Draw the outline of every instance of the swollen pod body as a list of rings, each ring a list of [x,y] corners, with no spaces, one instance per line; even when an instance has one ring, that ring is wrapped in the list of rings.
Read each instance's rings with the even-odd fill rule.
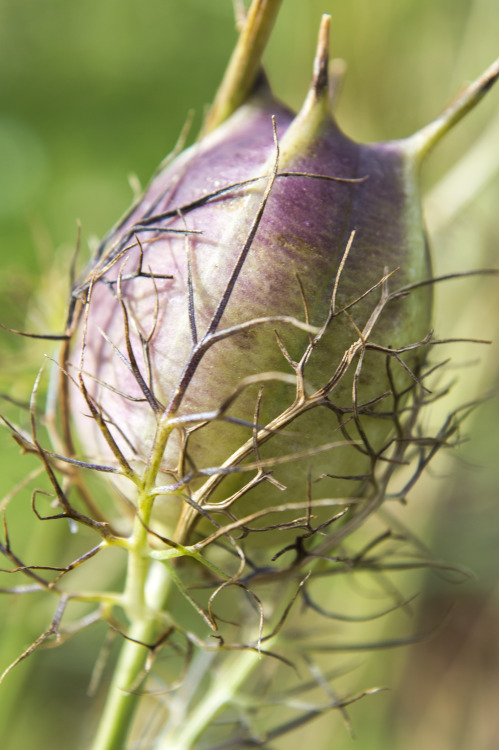
[[[393,428],[392,412],[405,401],[394,396],[410,390],[424,355],[424,346],[402,355],[405,367],[386,352],[408,348],[428,336],[431,316],[431,284],[398,295],[394,293],[432,277],[418,186],[419,163],[410,140],[366,145],[355,143],[340,131],[330,110],[323,60],[302,110],[296,117],[274,99],[264,84],[225,123],[158,171],[142,198],[110,233],[73,295],[82,309],[76,327],[72,359],[85,381],[86,396],[75,387],[71,403],[85,449],[92,459],[112,461],[113,452],[97,421],[88,417],[88,397],[98,407],[118,448],[136,468],[149,462],[160,420],[176,421],[161,458],[160,477],[181,485],[200,504],[241,515],[259,507],[285,502],[306,502],[307,495],[332,497],[357,492],[363,477],[371,478],[375,456],[382,454]],[[182,513],[183,498],[167,496],[158,500],[173,524]],[[323,400],[290,413],[298,398],[298,380],[304,399],[323,388]],[[258,470],[272,475],[273,483],[250,480]],[[279,424],[279,414],[295,415]]]

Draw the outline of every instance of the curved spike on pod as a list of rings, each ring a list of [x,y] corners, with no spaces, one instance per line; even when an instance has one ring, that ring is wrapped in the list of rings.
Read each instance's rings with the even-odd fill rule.
[[[329,62],[329,42],[331,17],[324,13],[320,26],[314,63],[312,80],[308,94],[300,111],[286,132],[280,144],[281,149],[280,164],[282,168],[288,160],[306,150],[309,145],[323,128],[325,124],[333,122],[330,95]]]
[[[447,132],[451,130],[467,113],[473,109],[493,85],[499,77],[499,57],[480,77],[457,94],[453,100],[436,119],[419,130],[407,139],[408,148],[412,150],[415,159],[421,162]]]
[[[314,61],[313,77],[311,90],[313,90],[318,98],[322,96],[325,92],[329,92],[329,51],[330,29],[331,16],[327,14],[323,14],[320,26],[316,54]]]

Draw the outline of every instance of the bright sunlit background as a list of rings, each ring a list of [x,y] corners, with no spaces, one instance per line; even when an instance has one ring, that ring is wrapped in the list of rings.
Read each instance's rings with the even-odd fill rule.
[[[216,89],[235,40],[231,0],[0,0],[0,323],[19,329],[58,333],[63,325],[69,263],[76,244],[78,220],[82,227],[82,264],[98,238],[114,224],[133,199],[131,183],[144,185],[162,158],[172,149],[191,108],[195,113],[193,136]],[[419,593],[400,633],[389,618],[340,635],[343,642],[371,641],[426,632],[442,624],[433,637],[406,649],[354,652],[348,656],[351,688],[386,686],[389,690],[362,700],[349,711],[356,740],[351,738],[339,714],[330,714],[271,747],[298,748],[305,742],[319,750],[490,750],[499,746],[499,599],[497,588],[499,565],[499,400],[495,395],[465,424],[455,462],[442,461],[421,483],[401,517],[438,555],[474,573],[457,586],[452,576],[421,575],[397,582],[404,596]],[[475,78],[499,55],[499,7],[496,0],[285,0],[265,60],[274,91],[295,109],[300,106],[309,82],[318,25],[323,11],[332,14],[332,55],[347,60],[348,70],[338,110],[340,125],[357,140],[384,140],[408,135],[433,118],[465,81]],[[438,274],[497,266],[499,229],[499,85],[430,157],[424,171],[428,221]],[[79,747],[92,723],[97,703],[86,695],[90,674],[104,637],[104,628],[98,626],[55,649],[39,651],[9,674],[0,689],[0,735],[3,750]],[[436,422],[447,411],[497,387],[499,334],[498,278],[451,282],[438,288],[435,324],[438,335],[494,339],[492,346],[456,346],[451,353],[457,381],[447,406],[436,406]],[[0,434],[0,507],[6,508],[11,542],[25,563],[62,564],[87,547],[85,539],[74,547],[62,524],[36,522],[29,505],[35,478],[9,503],[8,492],[38,468],[36,462],[20,455],[5,429]],[[0,672],[49,625],[58,601],[37,594],[31,598],[0,598]],[[25,403],[44,353],[54,351],[47,343],[27,343],[0,331],[0,392]],[[349,609],[334,593],[333,609]],[[117,571],[93,571],[112,580]],[[6,574],[0,585],[13,585]]]

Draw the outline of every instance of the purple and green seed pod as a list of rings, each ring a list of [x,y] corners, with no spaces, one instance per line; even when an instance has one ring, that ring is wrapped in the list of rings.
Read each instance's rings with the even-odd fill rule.
[[[109,462],[120,453],[137,472],[151,460],[160,427],[173,425],[160,460],[158,482],[182,490],[155,500],[172,529],[179,522],[177,538],[186,539],[197,517],[185,495],[222,521],[225,512],[241,517],[258,508],[290,502],[306,505],[308,497],[339,497],[357,493],[363,482],[373,480],[376,462],[390,442],[394,420],[406,399],[396,397],[414,387],[425,353],[425,345],[431,326],[432,290],[431,265],[421,206],[419,171],[423,155],[483,95],[486,77],[431,125],[407,139],[364,145],[350,140],[337,125],[331,108],[328,75],[328,17],[322,25],[312,84],[302,109],[296,116],[274,98],[262,77],[248,100],[210,134],[160,168],[144,195],[105,239],[84,280],[73,290],[78,310],[72,362],[81,372],[84,389],[74,389],[71,407],[88,457]],[[89,419],[89,401],[102,419]],[[245,463],[255,468],[240,472]]]

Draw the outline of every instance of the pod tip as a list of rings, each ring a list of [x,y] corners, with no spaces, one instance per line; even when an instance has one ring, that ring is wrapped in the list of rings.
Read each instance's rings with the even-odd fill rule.
[[[322,96],[325,91],[329,92],[329,52],[330,30],[331,16],[325,13],[322,17],[319,33],[315,58],[312,84],[312,88],[317,96]]]

